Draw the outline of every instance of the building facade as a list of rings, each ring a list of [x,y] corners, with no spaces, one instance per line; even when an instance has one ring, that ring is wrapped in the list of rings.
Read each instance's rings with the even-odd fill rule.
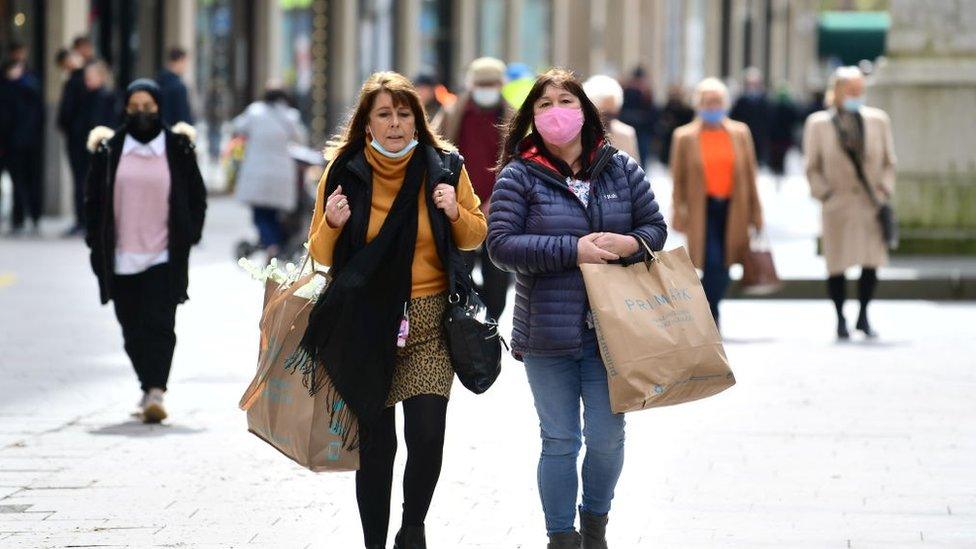
[[[261,95],[268,81],[282,82],[292,93],[309,129],[314,147],[322,145],[344,119],[365,77],[377,70],[396,70],[410,76],[422,73],[435,75],[451,88],[462,87],[466,65],[478,56],[490,55],[541,70],[554,65],[569,67],[584,76],[600,72],[624,78],[635,66],[645,67],[659,101],[670,84],[692,85],[704,76],[715,75],[735,83],[746,66],[761,67],[770,84],[788,83],[798,95],[822,85],[823,79],[816,55],[817,0],[0,0],[0,15],[8,22],[0,36],[0,48],[13,39],[32,44],[32,61],[42,76],[49,113],[55,112],[63,77],[51,57],[80,33],[92,36],[97,55],[110,63],[119,86],[139,76],[154,76],[163,64],[166,50],[176,45],[190,51],[190,68],[185,78],[192,92],[197,119],[216,129]],[[53,126],[53,116],[48,116],[47,157],[48,201],[54,213],[66,210],[68,189],[63,150]]]

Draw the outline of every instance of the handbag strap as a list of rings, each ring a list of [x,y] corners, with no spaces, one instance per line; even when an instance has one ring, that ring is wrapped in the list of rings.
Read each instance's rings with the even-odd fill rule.
[[[857,176],[860,183],[867,193],[870,200],[876,208],[880,208],[882,204],[875,195],[867,178],[862,165],[858,160],[854,150],[846,146],[845,147],[844,132],[840,124],[838,113],[834,112],[831,117],[832,122],[838,134],[838,139],[842,148],[853,165]]]
[[[456,245],[448,223],[446,226],[445,235],[449,263],[446,267],[447,272],[449,295],[449,300],[453,303],[460,301],[461,297],[459,292],[458,283],[458,269],[465,269],[464,262]],[[452,151],[447,157],[446,167],[451,173],[448,183],[456,189],[459,183],[463,161],[459,153]],[[445,220],[447,215],[443,213]]]

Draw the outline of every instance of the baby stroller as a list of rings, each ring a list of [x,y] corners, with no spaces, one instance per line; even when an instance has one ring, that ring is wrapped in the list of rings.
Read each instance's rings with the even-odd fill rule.
[[[296,183],[299,187],[298,200],[295,210],[283,214],[281,226],[284,237],[284,243],[277,257],[281,261],[299,263],[305,252],[304,245],[306,241],[315,203],[318,177],[308,175],[313,172],[321,172],[311,168],[323,168],[326,162],[321,152],[301,145],[289,145],[289,151],[296,164]],[[264,249],[259,241],[240,240],[236,245],[234,251],[234,259],[247,258]]]

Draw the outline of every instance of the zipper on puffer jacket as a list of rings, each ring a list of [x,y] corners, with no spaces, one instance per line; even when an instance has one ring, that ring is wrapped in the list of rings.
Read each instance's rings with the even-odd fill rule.
[[[615,152],[612,147],[603,147],[591,169],[591,193],[596,200],[599,220],[599,231],[595,225],[593,218],[588,210],[569,188],[565,181],[558,179],[552,171],[531,160],[523,160],[528,170],[537,176],[548,181],[556,187],[563,190],[571,196],[574,203],[580,206],[587,218],[590,232],[601,232],[604,225],[602,204],[599,200],[598,194],[594,192],[595,181]]]

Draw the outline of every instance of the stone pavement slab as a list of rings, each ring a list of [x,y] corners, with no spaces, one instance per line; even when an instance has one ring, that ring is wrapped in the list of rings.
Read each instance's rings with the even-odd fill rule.
[[[617,492],[610,527],[611,548],[771,548],[976,547],[976,416],[973,322],[976,306],[964,303],[882,302],[872,306],[880,341],[837,344],[831,339],[833,312],[827,302],[753,301],[730,301],[723,310],[728,354],[739,383],[728,391],[703,401],[627,415],[627,461]],[[214,201],[205,244],[194,256],[190,302],[178,313],[178,345],[168,403],[172,418],[161,426],[143,426],[128,416],[138,394],[110,308],[99,308],[80,242],[60,241],[14,245],[14,255],[0,252],[0,271],[17,272],[17,282],[1,291],[0,331],[0,547],[360,547],[361,539],[352,474],[314,474],[299,468],[246,431],[245,417],[235,406],[253,371],[261,287],[243,276],[229,260],[229,249],[248,217],[231,202]],[[450,407],[444,468],[427,524],[431,548],[541,548],[546,543],[534,472],[539,448],[537,421],[521,365],[509,359],[495,388],[477,397],[456,385]],[[404,455],[399,452],[390,532],[396,532]]]

